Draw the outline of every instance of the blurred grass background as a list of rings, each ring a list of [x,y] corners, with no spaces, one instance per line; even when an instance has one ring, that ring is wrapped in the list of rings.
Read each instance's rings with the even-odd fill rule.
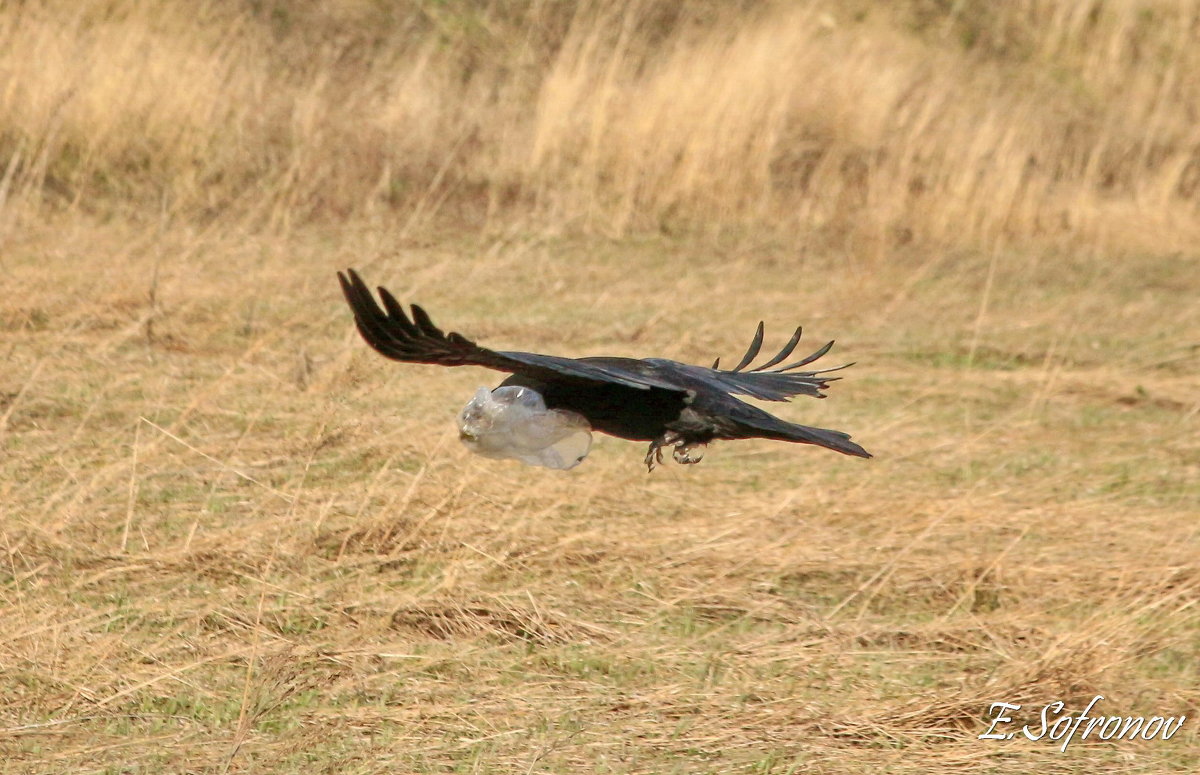
[[[473,233],[521,218],[608,234],[753,224],[886,250],[913,240],[974,247],[1015,240],[1109,249],[1179,249],[1193,243],[1200,179],[1196,107],[1200,102],[1200,57],[1195,44],[1196,7],[1188,2],[850,2],[397,2],[57,2],[10,4],[1,17],[0,118],[6,201],[51,204],[97,215],[161,213],[189,221],[227,220],[254,228],[324,222],[381,213],[410,228],[441,218]]]

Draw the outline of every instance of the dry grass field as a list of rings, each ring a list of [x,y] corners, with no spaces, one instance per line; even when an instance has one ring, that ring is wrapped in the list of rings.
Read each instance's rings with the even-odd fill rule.
[[[661,773],[1196,772],[1200,767],[1200,6],[1195,0],[905,0],[898,2],[211,0],[29,0],[0,4],[0,753],[6,773]],[[644,445],[601,437],[583,466],[564,473],[473,457],[458,443],[452,419],[491,372],[389,364],[358,339],[333,274],[349,265],[485,345],[558,354],[660,356],[703,364],[740,355],[760,318],[778,344],[801,322],[811,344],[837,338],[832,360],[857,361],[826,399],[772,407],[789,420],[846,430],[877,456],[868,462],[780,442],[717,443],[699,466],[643,469]],[[1098,694],[1100,714],[1189,717],[1170,741],[983,740],[991,702],[1021,703],[1020,724],[1056,700],[1079,712]]]

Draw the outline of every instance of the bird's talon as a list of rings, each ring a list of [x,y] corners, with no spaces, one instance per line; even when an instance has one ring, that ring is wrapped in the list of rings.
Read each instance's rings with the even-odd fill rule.
[[[701,462],[704,452],[702,444],[693,443],[693,444],[678,444],[673,451],[673,458],[678,464],[691,465]]]

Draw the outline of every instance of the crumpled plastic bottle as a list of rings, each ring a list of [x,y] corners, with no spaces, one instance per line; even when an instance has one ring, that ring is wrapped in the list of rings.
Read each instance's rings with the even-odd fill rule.
[[[460,414],[458,422],[461,440],[472,451],[486,457],[499,459],[512,458],[528,464],[563,470],[577,466],[589,454],[592,438],[590,423],[582,415],[567,410],[548,409],[540,393],[528,387],[508,386],[491,390],[482,386]]]

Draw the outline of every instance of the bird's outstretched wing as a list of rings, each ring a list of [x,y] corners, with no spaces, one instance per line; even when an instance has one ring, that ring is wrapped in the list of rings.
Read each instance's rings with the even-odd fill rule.
[[[624,368],[614,363],[597,363],[568,358],[530,353],[495,351],[481,347],[456,332],[446,333],[433,324],[428,314],[419,306],[411,304],[411,318],[391,294],[381,286],[378,290],[382,308],[357,273],[351,268],[346,274],[338,273],[341,288],[354,314],[358,330],[368,344],[385,357],[399,361],[450,366],[475,365],[552,382],[577,381],[598,384],[618,385],[639,390],[661,389],[686,394],[687,388],[641,369]]]
[[[745,370],[759,355],[764,337],[764,324],[760,322],[753,340],[740,362],[733,369],[725,370],[719,369],[720,359],[716,360],[711,368],[690,367],[698,372],[703,372],[703,378],[728,392],[771,401],[785,401],[796,394],[823,398],[829,382],[840,378],[821,376],[847,367],[851,364],[821,370],[795,371],[823,357],[834,346],[832,340],[808,356],[782,367],[772,368],[791,356],[802,336],[802,327],[798,327],[789,341],[775,356],[759,366]]]

